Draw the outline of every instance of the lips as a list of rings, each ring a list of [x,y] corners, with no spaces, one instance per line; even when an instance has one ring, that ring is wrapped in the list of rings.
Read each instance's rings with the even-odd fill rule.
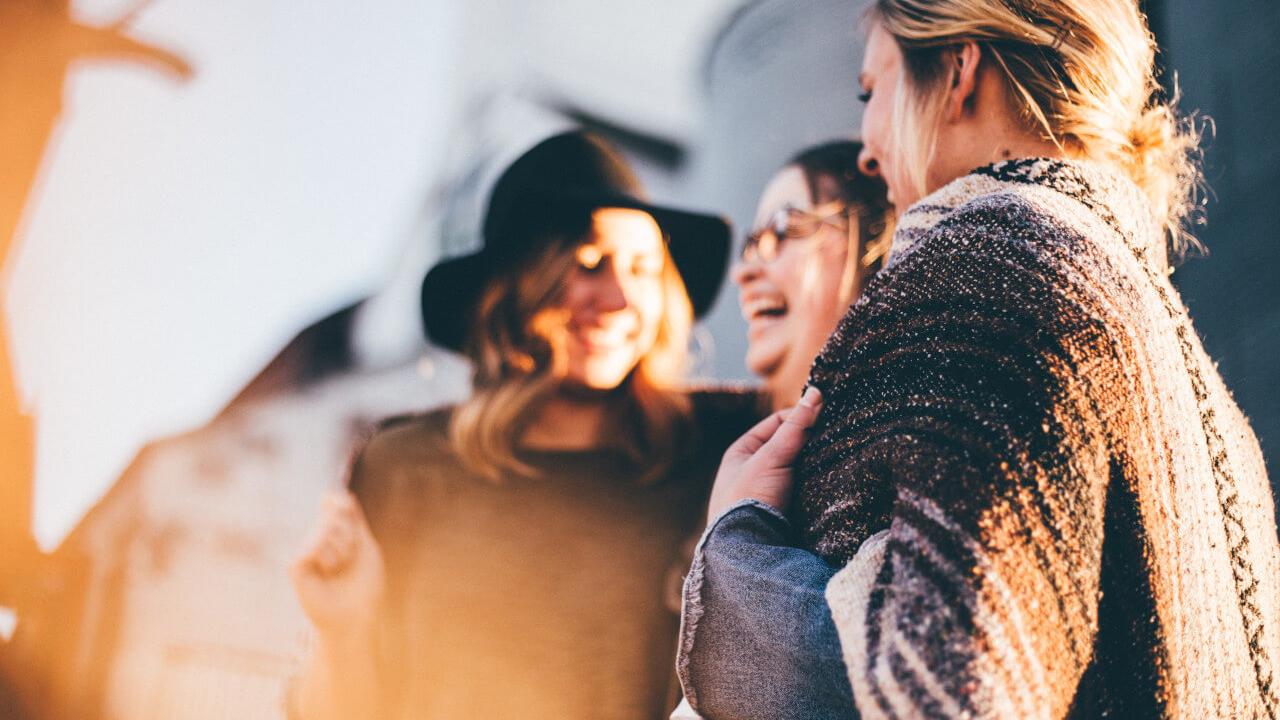
[[[749,323],[760,319],[777,318],[786,315],[789,309],[785,299],[780,296],[756,296],[744,300],[741,309],[742,315]]]
[[[635,334],[633,330],[625,326],[577,326],[570,329],[573,337],[582,345],[590,350],[599,350],[604,351],[616,349],[632,341]]]

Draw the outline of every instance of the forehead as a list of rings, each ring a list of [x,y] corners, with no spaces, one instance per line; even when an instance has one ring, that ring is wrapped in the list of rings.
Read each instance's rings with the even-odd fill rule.
[[[862,73],[874,75],[882,73],[893,68],[901,60],[901,54],[896,43],[880,22],[873,22],[868,33],[868,38],[863,58]]]
[[[806,210],[812,206],[809,188],[803,170],[793,165],[785,168],[775,175],[765,188],[761,196],[755,219],[757,225],[763,223],[777,210],[785,206]]]
[[[592,212],[591,230],[585,242],[595,245],[605,252],[657,254],[662,253],[663,241],[661,228],[653,216],[641,210],[628,208],[599,208]]]

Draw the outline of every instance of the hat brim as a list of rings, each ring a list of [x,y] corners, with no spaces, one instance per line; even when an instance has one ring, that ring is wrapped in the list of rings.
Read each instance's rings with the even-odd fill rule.
[[[654,217],[666,237],[668,250],[686,288],[695,318],[701,318],[710,310],[717,296],[728,266],[731,232],[729,223],[721,217],[654,205],[630,196],[607,194],[561,194],[552,201],[569,202],[591,209],[614,207],[642,210]],[[473,323],[474,311],[484,285],[500,266],[499,259],[482,251],[448,260],[435,265],[424,278],[421,293],[421,309],[425,333],[432,343],[454,350],[462,350]]]

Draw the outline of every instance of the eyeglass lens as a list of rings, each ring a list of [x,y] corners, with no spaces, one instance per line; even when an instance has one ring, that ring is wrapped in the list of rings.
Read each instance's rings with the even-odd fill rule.
[[[815,235],[824,222],[830,222],[842,216],[846,209],[842,204],[829,214],[819,215],[787,206],[775,211],[762,226],[748,235],[744,243],[742,254],[743,259],[749,260],[753,257],[763,262],[770,262],[776,258],[784,240],[806,238]]]

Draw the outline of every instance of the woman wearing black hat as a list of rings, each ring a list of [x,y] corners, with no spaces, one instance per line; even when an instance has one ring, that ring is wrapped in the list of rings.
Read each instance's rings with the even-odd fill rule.
[[[518,159],[495,185],[485,222],[483,251],[436,266],[423,283],[423,309],[428,335],[437,343],[464,351],[474,361],[474,397],[456,408],[385,422],[353,462],[349,493],[327,499],[319,531],[292,571],[299,598],[319,633],[318,649],[295,697],[298,714],[306,718],[389,717],[654,718],[668,712],[677,617],[664,592],[678,581],[682,544],[698,527],[710,482],[724,448],[757,419],[759,402],[750,394],[686,391],[681,384],[690,324],[713,300],[727,263],[728,227],[719,219],[650,206],[625,163],[596,137],[569,132],[543,142]]]

